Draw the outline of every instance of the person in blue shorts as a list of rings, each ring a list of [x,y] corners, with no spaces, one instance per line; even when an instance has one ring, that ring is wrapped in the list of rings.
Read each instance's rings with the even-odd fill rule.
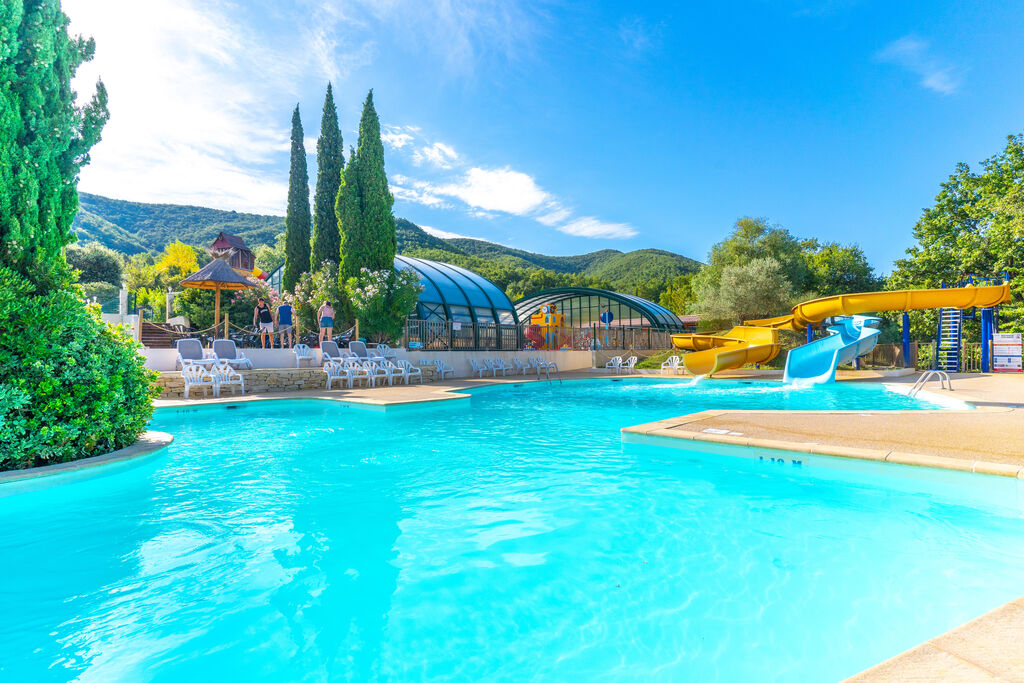
[[[326,338],[331,341],[333,334],[333,320],[335,315],[335,311],[331,305],[330,301],[325,301],[321,306],[317,313],[320,329],[319,344]]]
[[[292,306],[285,301],[276,308],[276,319],[279,334],[280,348],[292,348],[294,344],[293,311]]]

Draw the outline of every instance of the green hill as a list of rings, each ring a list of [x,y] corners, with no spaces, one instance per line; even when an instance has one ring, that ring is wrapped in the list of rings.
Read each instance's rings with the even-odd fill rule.
[[[80,192],[80,211],[72,226],[81,241],[96,241],[113,249],[127,253],[142,251],[158,252],[168,243],[176,240],[204,247],[211,243],[219,232],[223,231],[240,236],[251,246],[274,243],[275,237],[284,230],[284,217],[234,212],[194,206],[129,202]]]
[[[697,271],[701,263],[684,256],[658,249],[643,249],[625,253],[609,249],[571,256],[543,255],[485,241],[465,238],[443,239],[430,235],[412,222],[400,218],[395,221],[398,252],[451,262],[473,269],[513,292],[568,283],[608,287],[656,298],[667,282],[679,275]],[[240,236],[253,248],[262,245],[274,246],[277,236],[284,231],[284,217],[219,210],[194,206],[139,203],[80,193],[81,208],[73,226],[81,242],[96,242],[125,253],[160,252],[167,243],[177,240],[200,247],[208,246],[221,230]]]

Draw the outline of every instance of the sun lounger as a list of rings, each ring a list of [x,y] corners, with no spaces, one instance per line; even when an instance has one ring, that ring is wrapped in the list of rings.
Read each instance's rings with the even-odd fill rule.
[[[322,341],[320,346],[321,356],[321,364],[331,361],[335,361],[336,362],[342,360],[341,352],[336,342],[329,340]]]
[[[237,347],[234,341],[230,339],[218,339],[213,341],[213,353],[219,363],[225,362],[234,369],[248,369],[252,368],[252,362],[245,356],[243,352],[238,351]]]
[[[178,339],[176,345],[178,356],[177,361],[183,370],[187,365],[196,365],[202,367],[209,368],[218,361],[211,351],[204,351],[201,342],[197,339]]]

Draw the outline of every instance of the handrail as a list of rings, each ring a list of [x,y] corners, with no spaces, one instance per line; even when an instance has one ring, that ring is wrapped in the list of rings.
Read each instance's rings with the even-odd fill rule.
[[[909,397],[914,397],[923,389],[925,385],[930,379],[935,378],[939,380],[941,389],[945,389],[949,391],[953,391],[951,380],[947,372],[941,370],[933,369],[922,374],[915,383],[908,394]]]

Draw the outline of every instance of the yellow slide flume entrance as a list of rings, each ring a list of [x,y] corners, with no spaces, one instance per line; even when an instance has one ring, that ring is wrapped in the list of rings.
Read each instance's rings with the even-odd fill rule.
[[[706,375],[752,363],[763,363],[774,359],[779,354],[778,330],[803,330],[810,324],[816,324],[828,318],[886,311],[904,311],[937,308],[990,308],[1010,301],[1010,283],[994,286],[908,290],[838,295],[803,302],[794,306],[790,315],[749,321],[726,332],[705,334],[681,334],[672,336],[673,345],[678,349],[693,351],[682,358],[688,371],[696,375]]]

